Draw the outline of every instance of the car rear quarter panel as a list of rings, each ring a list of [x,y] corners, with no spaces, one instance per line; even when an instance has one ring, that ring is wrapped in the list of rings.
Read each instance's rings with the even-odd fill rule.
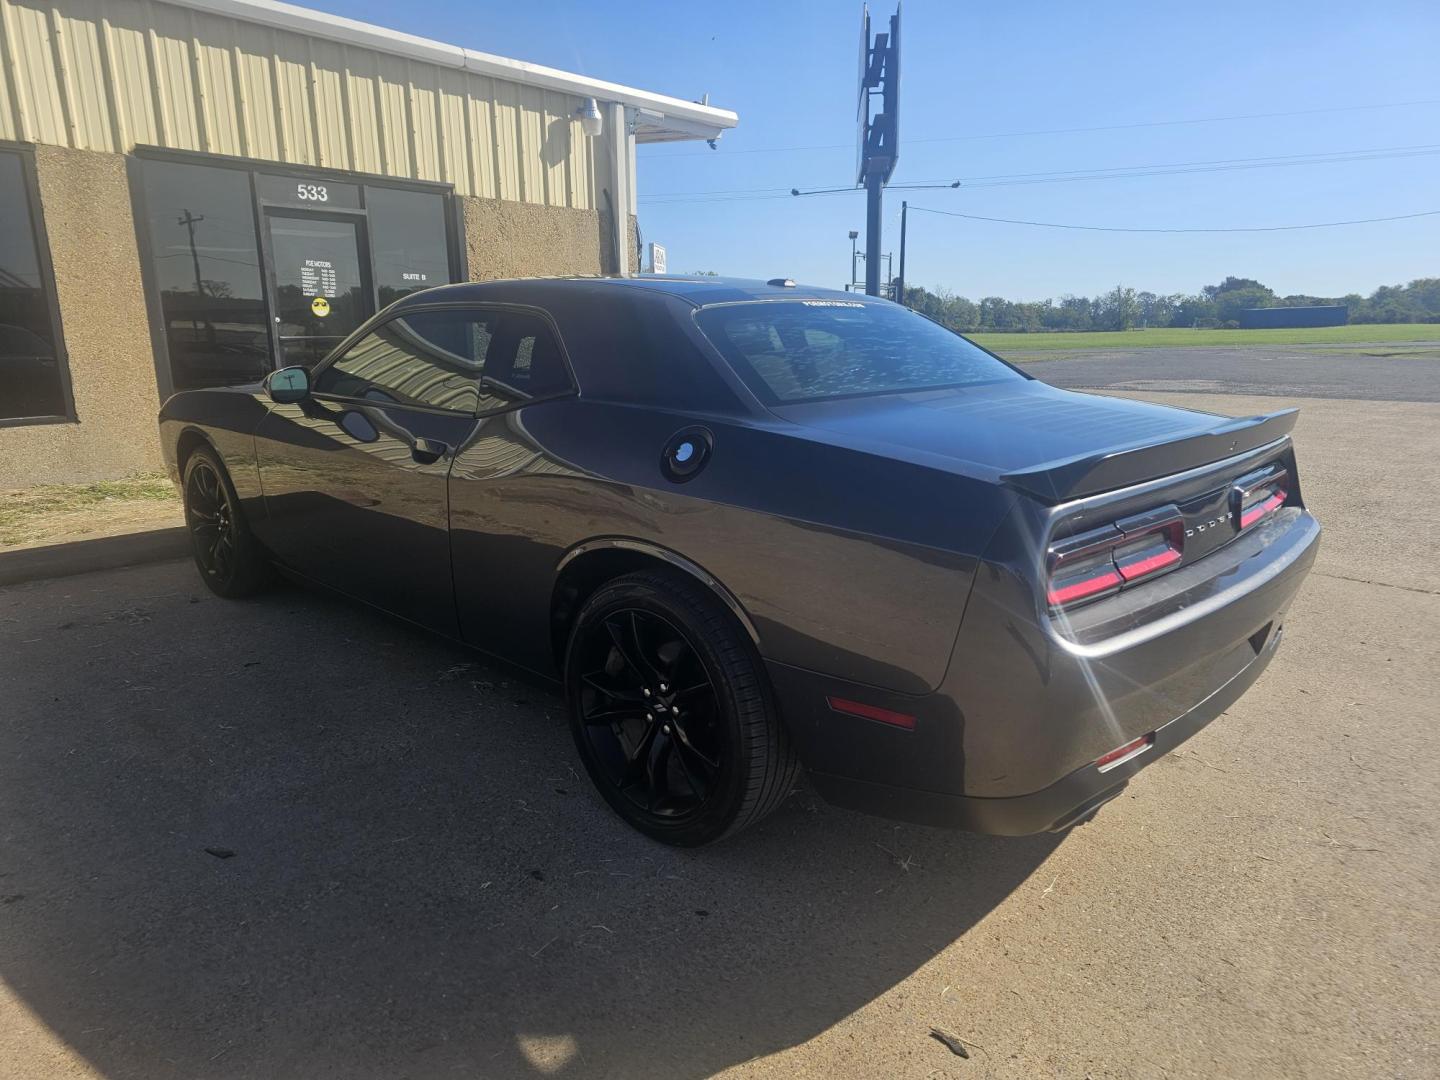
[[[177,449],[187,433],[198,434],[220,455],[248,517],[263,515],[264,511],[253,433],[268,410],[268,401],[262,400],[253,388],[224,388],[181,392],[169,398],[162,407],[159,420],[162,449],[173,480],[180,481]]]
[[[637,540],[679,553],[719,581],[742,605],[759,635],[761,652],[767,659],[905,693],[926,693],[943,679],[979,555],[1012,497],[991,485],[938,470],[813,441],[788,426],[570,399],[536,406],[483,421],[473,440],[456,456],[451,485],[452,549],[458,598],[466,640],[542,669],[550,665],[549,627],[535,625],[534,612],[548,610],[557,566],[574,547],[599,538]],[[662,450],[673,433],[699,423],[714,434],[710,465],[686,483],[673,483],[661,471]]]
[[[1288,440],[1186,474],[1053,508],[1021,498],[996,533],[980,565],[943,694],[958,704],[964,717],[963,790],[967,795],[999,798],[1030,794],[1113,748],[1173,721],[1252,664],[1286,611],[1315,556],[1319,527],[1300,503],[1293,452]],[[1083,530],[1168,501],[1183,502],[1269,460],[1288,466],[1296,504],[1194,563],[1068,615],[1050,615],[1044,605],[1043,550],[1055,522],[1068,522]]]

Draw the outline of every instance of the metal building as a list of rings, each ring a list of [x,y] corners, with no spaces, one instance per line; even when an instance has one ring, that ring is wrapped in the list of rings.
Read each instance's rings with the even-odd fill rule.
[[[1336,305],[1282,306],[1263,308],[1241,309],[1238,322],[1241,329],[1315,327],[1345,325],[1348,321],[1348,305]]]
[[[278,364],[313,361],[378,308],[407,292],[448,281],[513,276],[629,272],[639,268],[634,226],[636,143],[715,138],[737,123],[733,112],[417,37],[268,0],[0,0],[0,488],[114,476],[159,467],[154,417],[159,401],[177,388],[249,381]]]

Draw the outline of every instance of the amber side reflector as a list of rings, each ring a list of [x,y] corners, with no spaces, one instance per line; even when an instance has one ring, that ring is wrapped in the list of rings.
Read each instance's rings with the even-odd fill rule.
[[[1154,733],[1152,732],[1131,741],[1101,756],[1094,763],[1100,772],[1106,772],[1132,759],[1149,748],[1154,743]]]
[[[907,730],[914,730],[917,719],[913,716],[851,700],[828,696],[826,700],[831,710],[842,714],[854,716],[876,721]]]

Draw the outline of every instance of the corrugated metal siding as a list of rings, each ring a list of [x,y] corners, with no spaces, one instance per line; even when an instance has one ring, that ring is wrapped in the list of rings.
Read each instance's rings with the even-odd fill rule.
[[[450,183],[461,194],[588,210],[598,206],[597,177],[604,176],[604,140],[585,137],[573,115],[581,101],[559,93],[147,0],[0,0],[0,55],[6,70],[0,82],[0,138],[122,153],[139,144]]]

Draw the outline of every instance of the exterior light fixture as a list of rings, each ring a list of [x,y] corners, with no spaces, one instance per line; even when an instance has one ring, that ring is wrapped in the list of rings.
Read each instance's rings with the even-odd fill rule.
[[[603,119],[596,98],[588,98],[577,108],[575,115],[580,121],[582,129],[587,136],[595,137],[601,135],[603,128]]]

